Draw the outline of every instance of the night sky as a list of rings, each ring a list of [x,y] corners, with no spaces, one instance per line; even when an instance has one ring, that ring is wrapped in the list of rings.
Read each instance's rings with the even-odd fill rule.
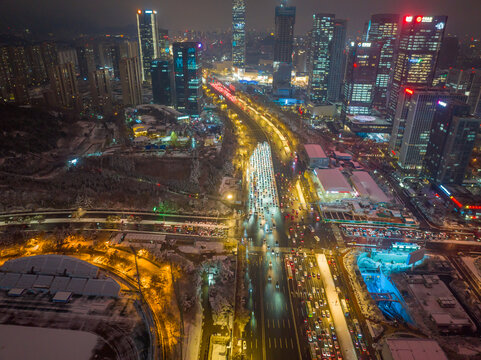
[[[0,15],[0,26],[3,31],[6,25],[18,29],[25,27],[35,30],[55,32],[69,30],[88,32],[111,27],[123,27],[135,24],[135,12],[137,8],[153,8],[159,11],[159,26],[170,30],[193,29],[203,30],[224,29],[230,28],[231,16],[231,0],[225,0],[89,0],[0,0],[2,8]],[[396,13],[418,15],[449,15],[447,32],[461,36],[466,35],[481,36],[481,0],[309,0],[290,0],[289,4],[297,6],[296,34],[304,34],[311,25],[312,13],[317,12],[335,13],[337,18],[347,18],[349,22],[348,33],[352,35],[362,30],[365,22],[372,13]],[[247,17],[248,27],[263,30],[271,30],[273,26],[274,8],[281,0],[247,0]]]

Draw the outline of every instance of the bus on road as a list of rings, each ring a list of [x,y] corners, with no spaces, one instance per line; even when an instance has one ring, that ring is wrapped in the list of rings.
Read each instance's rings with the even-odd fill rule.
[[[348,317],[349,315],[349,309],[347,305],[346,300],[343,298],[342,297],[340,301],[341,305],[341,306],[345,316]]]

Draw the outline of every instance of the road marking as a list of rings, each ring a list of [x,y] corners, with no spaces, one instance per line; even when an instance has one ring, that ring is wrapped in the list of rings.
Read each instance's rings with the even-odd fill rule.
[[[287,350],[288,345],[287,338],[285,338],[285,346]]]
[[[282,350],[282,341],[280,337],[279,342],[280,347]]]
[[[276,339],[274,336],[274,347],[275,349],[277,345],[276,344]]]
[[[256,337],[256,350],[258,347],[258,341]]]
[[[294,346],[292,337],[290,338],[291,342],[291,348],[294,349]]]
[[[285,328],[285,320],[283,318],[283,328]]]
[[[269,319],[267,319],[267,326],[269,329]]]
[[[269,348],[271,348],[271,341],[269,336],[268,340],[269,344]]]
[[[280,329],[280,320],[278,320],[278,326]]]
[[[288,326],[289,330],[291,327],[290,323],[290,319],[288,319]],[[292,339],[291,338],[291,340],[292,340]]]

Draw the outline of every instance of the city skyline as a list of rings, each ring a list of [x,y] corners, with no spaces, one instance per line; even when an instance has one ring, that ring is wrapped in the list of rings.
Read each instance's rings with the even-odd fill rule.
[[[158,10],[158,22],[161,27],[178,31],[187,29],[210,30],[226,30],[231,28],[232,5],[230,1],[208,0],[201,2],[192,1],[159,3],[152,1],[141,1],[134,3],[126,0],[116,1],[111,0],[93,3],[81,3],[67,4],[58,0],[49,0],[39,3],[28,0],[22,0],[4,4],[4,10],[0,16],[0,22],[7,28],[19,30],[30,27],[33,31],[52,32],[71,31],[87,33],[115,29],[136,27],[131,14],[139,8],[152,8]],[[459,36],[481,36],[481,28],[475,18],[481,11],[481,3],[474,0],[463,0],[461,6],[449,0],[427,0],[423,2],[408,0],[401,3],[394,1],[369,0],[362,2],[350,0],[343,0],[321,5],[315,0],[297,1],[289,0],[288,5],[297,7],[298,24],[295,31],[296,35],[305,34],[311,26],[311,17],[313,13],[335,13],[336,17],[348,20],[348,36],[362,35],[363,27],[373,13],[394,13],[418,15],[436,15],[449,14],[447,33]],[[246,3],[246,28],[262,31],[270,31],[274,29],[274,22],[271,16],[266,16],[280,1],[270,0],[259,2],[250,1]],[[202,19],[212,13],[216,14],[212,20],[205,23]],[[187,12],[183,11],[185,5],[192,11]],[[48,19],[39,15],[49,13]],[[470,8],[469,12],[464,12],[463,8]],[[68,20],[63,14],[69,13]],[[106,19],[105,12],[110,15]]]

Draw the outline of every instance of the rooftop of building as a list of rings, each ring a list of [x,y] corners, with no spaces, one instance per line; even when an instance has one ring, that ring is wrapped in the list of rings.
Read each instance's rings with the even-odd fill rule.
[[[336,169],[316,169],[315,172],[322,186],[326,192],[330,192],[349,193],[352,191],[352,187],[349,184],[344,176],[340,170]]]
[[[316,144],[305,144],[304,147],[307,154],[309,158],[327,158],[327,157],[323,149],[320,145]]]
[[[386,343],[391,353],[393,360],[428,360],[432,359],[441,360],[448,360],[447,356],[441,348],[437,341],[429,339],[409,338],[386,338]]]
[[[390,202],[390,200],[377,184],[368,172],[364,171],[354,171],[350,179],[356,189],[361,196],[369,197],[372,201],[377,203],[382,202]]]

